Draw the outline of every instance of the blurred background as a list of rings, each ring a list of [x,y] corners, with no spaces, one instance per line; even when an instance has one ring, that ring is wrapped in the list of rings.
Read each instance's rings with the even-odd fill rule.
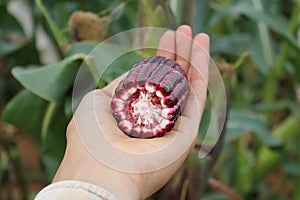
[[[63,0],[59,1],[23,0],[0,0],[0,139],[0,199],[19,200],[33,199],[39,190],[50,183],[63,155],[65,146],[65,129],[72,115],[71,104],[72,85],[79,67],[85,55],[99,42],[113,35],[132,28],[150,26],[174,29],[182,24],[191,25],[194,33],[205,32],[211,36],[211,54],[221,73],[226,87],[227,100],[230,104],[226,118],[226,125],[216,146],[206,158],[199,160],[197,153],[210,119],[210,105],[208,101],[201,125],[197,144],[185,163],[179,171],[168,184],[148,199],[211,199],[215,200],[236,199],[264,199],[281,200],[285,199],[300,200],[300,117],[299,113],[300,93],[300,4],[299,0],[132,0],[115,0],[111,1],[99,0],[79,1]],[[123,59],[122,66],[126,66],[103,77],[98,83],[99,89],[130,67],[128,59],[137,60],[150,54],[143,52],[136,52]]]

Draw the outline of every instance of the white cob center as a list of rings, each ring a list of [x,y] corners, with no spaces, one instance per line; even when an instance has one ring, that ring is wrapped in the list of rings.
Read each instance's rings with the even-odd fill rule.
[[[155,119],[160,119],[161,108],[157,105],[153,104],[151,100],[153,94],[152,94],[141,92],[138,99],[131,103],[131,105],[133,109],[132,113],[137,119],[137,124],[141,124],[145,125],[152,124],[155,122]]]

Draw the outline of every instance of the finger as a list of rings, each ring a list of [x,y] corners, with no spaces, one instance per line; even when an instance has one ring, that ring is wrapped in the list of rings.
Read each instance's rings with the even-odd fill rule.
[[[166,31],[162,36],[160,40],[156,54],[158,56],[163,56],[169,59],[175,60],[175,33],[172,31]]]
[[[207,91],[208,80],[208,76],[209,60],[210,59],[209,52],[209,36],[203,33],[201,34],[196,35],[193,41],[192,50],[191,61],[190,78],[191,89],[192,89],[195,95],[200,106],[200,109],[203,110],[202,106],[206,105],[205,104]]]
[[[189,79],[190,77],[191,82],[194,81],[202,79],[206,81],[207,83],[208,79],[208,75],[209,55],[209,44],[210,40],[208,35],[203,33],[201,33],[196,35],[193,41],[192,47],[191,64],[191,70]]]
[[[114,94],[115,89],[120,82],[127,76],[128,72],[125,73],[115,79],[102,89],[104,93],[108,95],[110,97],[112,97]]]
[[[184,72],[188,72],[189,66],[190,55],[191,51],[192,43],[192,30],[189,26],[185,25],[181,26],[176,30],[176,60],[179,65],[186,71]]]

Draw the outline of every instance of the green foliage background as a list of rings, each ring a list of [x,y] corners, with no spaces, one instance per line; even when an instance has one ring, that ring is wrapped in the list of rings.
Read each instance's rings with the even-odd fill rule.
[[[71,89],[78,69],[86,54],[95,46],[94,42],[72,42],[72,36],[68,28],[68,19],[72,12],[78,10],[91,11],[102,17],[107,16],[112,19],[109,28],[110,36],[135,27],[156,26],[175,29],[179,24],[190,24],[194,33],[205,32],[211,36],[211,54],[221,71],[225,71],[223,78],[232,88],[231,105],[226,128],[226,135],[222,151],[211,175],[246,199],[300,199],[300,133],[299,103],[300,99],[300,56],[299,19],[300,2],[296,0],[156,0],[121,0],[107,1],[101,0],[79,1],[64,0],[53,3],[49,1],[31,0],[24,1],[28,6],[33,22],[32,34],[27,34],[23,25],[8,8],[10,0],[0,0],[1,25],[0,32],[0,104],[3,122],[12,124],[31,136],[38,147],[45,174],[51,180],[63,156],[65,145],[65,130],[72,114],[70,109]],[[198,159],[193,151],[186,164],[189,174],[185,179],[180,179],[183,169],[178,173],[167,187],[154,195],[151,199],[164,199],[183,190],[182,181],[190,180],[189,199],[198,199],[230,199],[224,193],[208,187],[203,194],[197,194],[197,188],[205,171],[200,166],[207,161]],[[42,27],[54,45],[60,60],[46,65],[41,58],[41,53],[37,47],[37,27]],[[5,183],[5,174],[8,167],[1,156],[0,161],[0,186]],[[127,69],[119,68],[119,70],[105,76],[99,86],[107,83]],[[135,53],[130,57],[131,61],[140,59],[141,55]],[[207,111],[203,117],[202,126],[204,126],[209,112]],[[122,65],[130,66],[130,62],[124,58]],[[26,191],[26,172],[23,185]],[[29,198],[25,191],[24,199]],[[226,78],[229,70],[230,78]]]

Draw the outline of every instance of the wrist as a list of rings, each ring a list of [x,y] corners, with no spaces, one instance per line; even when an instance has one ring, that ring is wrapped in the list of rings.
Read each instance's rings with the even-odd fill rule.
[[[61,181],[53,183],[47,186],[40,191],[35,198],[35,200],[56,199],[78,199],[76,200],[83,199],[96,199],[117,200],[117,197],[110,192],[96,185],[81,181],[73,180],[64,180],[66,181]]]
[[[98,180],[97,186],[98,185],[112,192],[118,199],[131,200],[140,200],[141,198],[141,196],[137,187],[130,179],[129,177],[116,176],[116,177],[110,176],[112,177],[106,177],[107,179],[111,179],[109,180],[104,180],[106,179]]]
[[[116,171],[97,162],[86,164],[90,161],[85,160],[83,161],[84,165],[76,165],[67,157],[65,157],[62,162],[53,180],[53,183],[66,180],[76,180],[85,182],[93,184],[98,186],[108,191],[117,197],[117,199],[132,200],[137,200],[142,199],[138,188],[134,180],[134,175],[129,174],[117,171]]]
[[[81,181],[86,183],[95,185],[101,188],[106,190],[113,195],[117,197],[117,199],[128,200],[137,200],[141,199],[137,188],[134,184],[133,185],[129,179],[122,180],[119,178],[115,178],[111,177],[110,180],[106,180],[106,178],[101,179],[90,179],[82,177],[66,178],[68,177],[58,177],[52,182],[54,183],[71,180],[77,181]]]

